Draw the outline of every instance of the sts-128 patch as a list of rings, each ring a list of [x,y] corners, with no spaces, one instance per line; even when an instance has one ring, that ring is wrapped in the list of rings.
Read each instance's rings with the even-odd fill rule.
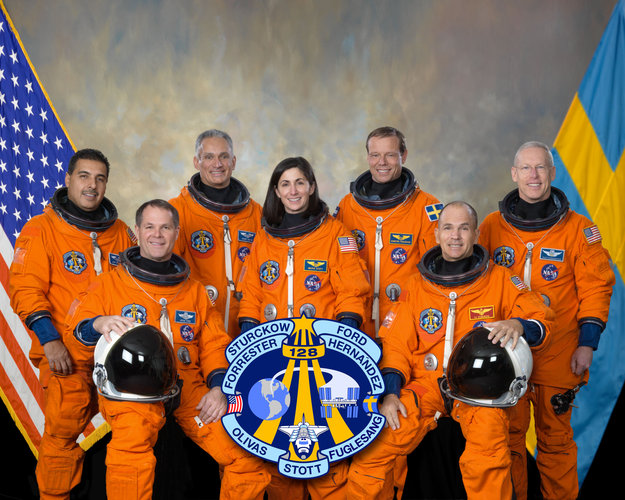
[[[384,389],[383,379],[377,365],[382,351],[365,333],[335,321],[303,317],[274,320],[260,325],[238,336],[225,350],[229,366],[222,385],[223,394],[239,404],[229,405],[228,412],[222,419],[223,426],[234,441],[251,453],[276,464],[280,473],[291,478],[308,479],[322,476],[328,472],[331,463],[347,458],[371,444],[385,425],[385,419],[378,411],[377,402]]]

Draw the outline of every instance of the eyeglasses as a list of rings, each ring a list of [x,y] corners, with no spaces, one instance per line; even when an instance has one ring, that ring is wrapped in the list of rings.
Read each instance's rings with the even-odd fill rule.
[[[531,172],[535,170],[536,174],[540,175],[545,173],[551,168],[548,166],[541,165],[535,166],[531,166],[526,165],[519,167],[514,166],[520,174],[524,176],[529,175],[530,175]]]

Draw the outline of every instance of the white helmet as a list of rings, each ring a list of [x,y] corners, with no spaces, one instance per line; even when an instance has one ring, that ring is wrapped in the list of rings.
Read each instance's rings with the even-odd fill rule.
[[[533,365],[531,350],[523,337],[519,338],[514,350],[509,340],[503,348],[500,343],[494,344],[488,338],[489,328],[479,327],[473,329],[460,339],[455,346],[449,359],[446,376],[441,383],[441,390],[451,398],[476,406],[505,407],[514,406],[526,392]]]
[[[93,379],[99,393],[106,398],[114,400],[144,402],[154,402],[167,400],[178,395],[176,362],[171,342],[161,331],[151,325],[137,324],[121,336],[111,331],[112,340],[109,344],[103,336],[99,339],[94,352],[94,364]]]

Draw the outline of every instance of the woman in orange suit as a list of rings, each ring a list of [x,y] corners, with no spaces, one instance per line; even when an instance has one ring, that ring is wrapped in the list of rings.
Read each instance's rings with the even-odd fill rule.
[[[334,319],[355,328],[359,327],[364,316],[364,301],[370,286],[358,253],[356,243],[350,232],[338,221],[329,216],[327,205],[319,197],[315,175],[309,162],[300,156],[283,160],[275,168],[272,174],[263,208],[262,230],[258,233],[241,274],[240,285],[243,295],[240,306],[239,319],[242,333],[262,322],[278,318],[299,317],[305,314],[309,317]],[[267,490],[270,498],[286,498],[293,500],[307,497],[307,489],[313,499],[344,498],[348,467],[344,461],[333,465],[327,475],[305,482],[280,476],[275,466],[271,466],[272,480]]]

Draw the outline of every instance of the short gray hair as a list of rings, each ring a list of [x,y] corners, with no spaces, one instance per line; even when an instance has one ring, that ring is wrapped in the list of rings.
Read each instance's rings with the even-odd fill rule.
[[[230,154],[233,155],[233,142],[230,136],[226,132],[216,129],[209,129],[199,134],[196,140],[195,145],[195,152],[196,158],[199,158],[200,152],[202,148],[202,142],[207,138],[211,138],[215,137],[224,139],[227,143],[230,151]]]
[[[524,150],[530,148],[537,148],[541,149],[545,151],[545,155],[549,164],[548,166],[553,168],[554,164],[554,159],[550,148],[545,144],[541,142],[537,141],[528,141],[520,146],[515,154],[514,159],[513,165],[517,167],[518,158],[519,154]]]

